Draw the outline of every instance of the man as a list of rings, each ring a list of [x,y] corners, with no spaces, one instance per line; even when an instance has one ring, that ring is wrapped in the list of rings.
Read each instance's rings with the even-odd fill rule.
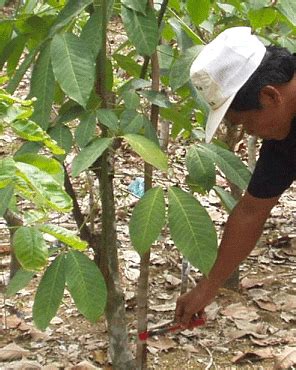
[[[261,234],[266,220],[284,190],[288,188],[296,176],[296,57],[283,48],[265,47],[257,37],[252,35],[249,27],[234,27],[226,30],[203,49],[194,62],[191,68],[191,79],[211,107],[206,126],[206,142],[210,141],[224,116],[232,125],[243,125],[247,133],[261,137],[263,141],[256,167],[247,190],[229,217],[220,246],[217,259],[208,276],[204,278],[190,291],[178,298],[175,316],[177,321],[187,326],[194,314],[199,312],[212,301],[227,279],[252,250]]]

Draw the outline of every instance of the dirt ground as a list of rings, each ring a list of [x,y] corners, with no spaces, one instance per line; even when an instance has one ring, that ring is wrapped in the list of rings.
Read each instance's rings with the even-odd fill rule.
[[[222,289],[218,297],[207,309],[207,322],[205,326],[179,333],[151,338],[148,342],[148,351],[149,369],[169,370],[190,369],[272,369],[277,363],[279,368],[288,368],[296,363],[296,275],[296,245],[294,221],[294,186],[282,196],[265,227],[264,233],[252,255],[240,266],[240,290],[236,292]],[[95,367],[101,369],[112,369],[109,361],[107,332],[104,318],[95,325],[89,324],[77,311],[67,291],[63,303],[48,329],[44,332],[37,331],[32,322],[32,307],[35,289],[40,277],[36,276],[27,288],[19,292],[15,297],[4,300],[1,304],[2,335],[1,342],[2,351],[6,345],[14,343],[20,347],[17,360],[0,362],[0,369],[37,368],[59,369],[70,368],[74,369]],[[138,199],[128,192],[128,184],[140,174],[141,162],[135,158],[132,168],[128,164],[131,153],[126,152],[118,162],[118,170],[115,178],[116,190],[119,249],[122,283],[126,298],[127,318],[131,347],[135,352],[136,306],[135,298],[139,268],[139,257],[131,247],[128,232],[128,222],[134,203]],[[164,229],[159,241],[153,246],[151,257],[149,303],[149,325],[159,325],[164,321],[173,319],[175,302],[180,290],[181,257]],[[209,196],[200,198],[213,219],[220,235],[227,217],[214,193]],[[173,173],[170,182],[184,182],[184,170],[181,164],[186,150],[181,146],[175,144],[170,146],[170,157],[174,158]],[[2,289],[8,278],[9,255],[5,253],[9,242],[7,232],[1,222],[1,268]],[[68,215],[57,220],[58,224],[75,229],[72,218]],[[189,289],[200,277],[199,272],[192,267],[189,280]],[[168,180],[160,177],[155,180],[164,185]],[[84,361],[85,367],[77,366]],[[223,177],[217,179],[223,184]]]

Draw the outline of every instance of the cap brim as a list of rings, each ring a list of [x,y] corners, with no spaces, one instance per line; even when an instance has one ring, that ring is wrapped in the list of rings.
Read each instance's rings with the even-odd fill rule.
[[[210,108],[206,125],[206,130],[205,139],[206,143],[209,143],[212,139],[214,135],[218,128],[218,127],[225,115],[235,97],[236,93],[230,97],[226,100],[224,104],[218,108],[214,110]]]

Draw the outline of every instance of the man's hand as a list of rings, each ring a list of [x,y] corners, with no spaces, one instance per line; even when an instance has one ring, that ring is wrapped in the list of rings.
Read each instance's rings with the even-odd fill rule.
[[[197,286],[190,291],[180,296],[177,300],[177,304],[176,308],[175,317],[176,322],[180,323],[186,327],[188,326],[194,314],[201,312],[214,298],[217,293],[217,289],[213,289],[205,278],[204,279],[199,282]]]

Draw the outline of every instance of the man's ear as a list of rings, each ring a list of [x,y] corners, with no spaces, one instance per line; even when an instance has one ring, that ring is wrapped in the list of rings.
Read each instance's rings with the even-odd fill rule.
[[[261,105],[263,108],[277,105],[281,104],[283,99],[281,92],[275,87],[271,85],[266,85],[268,86],[265,86],[261,89],[259,97]]]

